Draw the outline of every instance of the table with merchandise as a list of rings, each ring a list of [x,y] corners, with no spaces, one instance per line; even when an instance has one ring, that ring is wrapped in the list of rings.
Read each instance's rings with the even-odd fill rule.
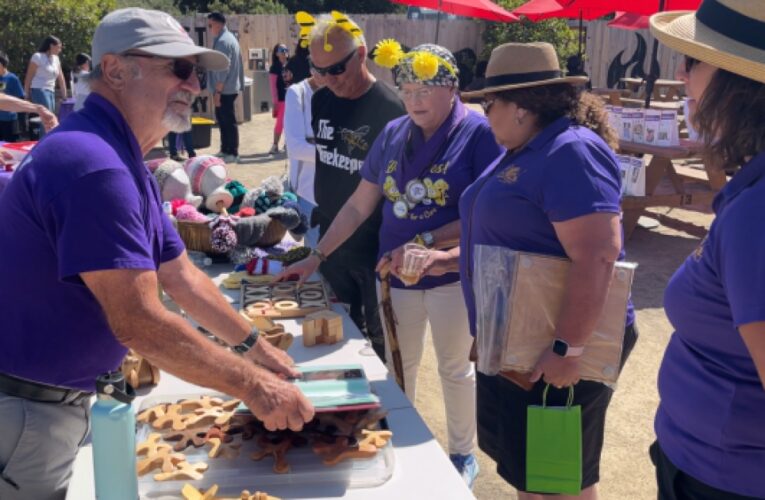
[[[273,433],[255,429],[260,422],[250,422],[235,411],[246,410],[228,397],[186,382],[163,371],[158,386],[139,389],[133,405],[137,415],[138,470],[154,467],[142,452],[152,454],[165,445],[164,455],[155,462],[160,468],[139,476],[139,498],[215,498],[299,499],[327,498],[368,499],[414,498],[465,499],[474,497],[411,403],[353,323],[341,304],[331,304],[330,311],[321,311],[306,317],[293,317],[276,321],[279,330],[293,337],[288,352],[304,373],[320,373],[316,378],[326,385],[323,368],[328,367],[346,374],[363,373],[374,398],[379,400],[379,409],[334,414],[323,413],[289,444],[273,439]],[[240,434],[218,435],[197,446],[194,437],[180,429],[177,436],[156,430],[161,422],[168,422],[167,432],[176,428],[171,406],[197,413],[193,418],[209,418],[211,423],[230,409],[235,415],[224,429],[237,429]],[[89,500],[95,498],[92,445],[88,442],[77,455],[67,500]],[[345,427],[358,430],[357,451],[372,450],[367,455],[337,453],[333,442],[310,441],[310,437]],[[310,319],[330,323],[342,333],[340,342],[321,343],[332,335],[326,332],[314,334],[302,324]],[[221,288],[233,308],[240,309],[250,293],[259,293],[256,284],[252,292]],[[230,276],[231,264],[215,264],[203,269],[220,285]],[[173,457],[178,450],[186,455],[189,469],[185,474],[163,472],[166,465],[173,471]],[[215,495],[203,496],[214,484],[219,489]],[[243,490],[263,495],[240,496]],[[304,332],[312,336],[310,343],[303,341]],[[159,408],[167,410],[167,414],[152,412]],[[173,438],[169,447],[161,441]],[[207,433],[218,432],[214,424]],[[343,421],[336,415],[349,415]]]

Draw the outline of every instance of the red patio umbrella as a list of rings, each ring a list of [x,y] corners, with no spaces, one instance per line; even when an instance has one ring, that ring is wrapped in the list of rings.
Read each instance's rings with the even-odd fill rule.
[[[450,14],[462,16],[479,18],[492,21],[505,22],[517,22],[519,19],[510,12],[497,5],[489,0],[390,0],[395,3],[431,9]],[[438,41],[438,35],[440,23],[440,14],[437,19],[436,38],[436,44]]]
[[[546,19],[555,18],[593,20],[613,12],[613,8],[599,6],[591,7],[586,5],[581,6],[571,0],[531,0],[511,11],[517,16],[523,16],[534,22]]]
[[[619,29],[634,30],[649,29],[649,20],[650,16],[631,13],[619,12],[614,19],[608,23],[608,26]]]

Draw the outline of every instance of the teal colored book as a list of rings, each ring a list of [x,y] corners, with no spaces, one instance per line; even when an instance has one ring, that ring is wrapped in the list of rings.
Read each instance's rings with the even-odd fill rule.
[[[346,365],[332,365],[297,367],[303,376],[293,381],[314,406],[317,412],[344,411],[378,408],[380,404],[379,398],[372,393],[370,384],[361,365],[354,364]]]

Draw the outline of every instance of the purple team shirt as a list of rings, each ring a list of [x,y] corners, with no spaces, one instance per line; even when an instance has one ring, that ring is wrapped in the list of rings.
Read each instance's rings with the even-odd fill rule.
[[[113,269],[158,269],[160,263],[176,259],[185,247],[162,210],[156,183],[142,161],[141,151],[134,135],[116,108],[97,94],[91,94],[80,112],[73,114],[34,148],[17,170],[0,199],[0,300],[2,307],[0,345],[0,372],[47,384],[92,391],[98,374],[117,368],[127,350],[117,341],[98,302],[79,276],[82,272]]]
[[[460,201],[461,237],[460,270],[462,286],[468,310],[471,332],[475,336],[476,307],[472,287],[473,245],[493,245],[521,251],[563,257],[567,255],[557,237],[552,222],[560,222],[597,212],[620,213],[620,173],[614,153],[602,139],[589,129],[574,125],[570,119],[564,117],[550,124],[520,151],[497,159],[474,184],[465,191]],[[627,326],[635,321],[631,300],[627,312]],[[622,249],[620,260],[625,257]]]
[[[450,114],[437,132],[426,142],[421,130],[407,115],[391,121],[377,138],[366,158],[361,173],[364,179],[379,186],[383,195],[383,219],[380,231],[380,247],[378,257],[410,241],[419,233],[434,230],[459,218],[458,204],[462,192],[479,177],[488,165],[502,152],[502,148],[497,144],[486,119],[483,115],[466,107],[457,99]],[[405,218],[395,216],[393,198],[399,193],[404,193],[407,183],[419,180],[429,191],[425,201],[409,210]],[[455,272],[436,277],[428,276],[407,289],[428,289],[459,281],[459,273]],[[404,289],[403,283],[393,277],[391,286]]]
[[[671,337],[660,369],[658,384],[661,399],[655,422],[655,428],[660,446],[675,466],[691,476],[715,488],[757,498],[765,498],[765,392],[751,356],[738,330],[740,326],[765,320],[765,154],[761,153],[739,171],[717,196],[714,203],[716,217],[706,238],[672,277],[665,292],[664,304],[667,315],[676,331]]]

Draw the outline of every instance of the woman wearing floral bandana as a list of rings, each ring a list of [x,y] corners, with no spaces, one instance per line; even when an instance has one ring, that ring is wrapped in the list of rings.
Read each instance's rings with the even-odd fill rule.
[[[459,236],[458,203],[461,194],[501,152],[484,116],[464,106],[457,97],[458,71],[454,56],[442,47],[428,44],[419,46],[406,54],[394,40],[384,40],[377,45],[375,62],[394,71],[400,96],[406,105],[407,115],[390,122],[375,141],[366,158],[361,172],[363,179],[317,246],[318,254],[328,255],[346,240],[382,201],[383,220],[380,232],[380,270],[393,252],[392,274],[399,273],[401,246],[414,240],[430,247],[425,271],[416,284],[407,286],[396,277],[391,278],[391,300],[397,321],[397,331],[402,359],[406,394],[415,402],[416,377],[423,350],[426,327],[430,323],[443,388],[446,409],[450,458],[470,486],[479,471],[473,452],[476,428],[475,417],[475,374],[468,357],[471,344],[466,309],[459,282],[457,241]],[[289,268],[285,272],[308,276],[317,268],[320,259],[312,257]]]

